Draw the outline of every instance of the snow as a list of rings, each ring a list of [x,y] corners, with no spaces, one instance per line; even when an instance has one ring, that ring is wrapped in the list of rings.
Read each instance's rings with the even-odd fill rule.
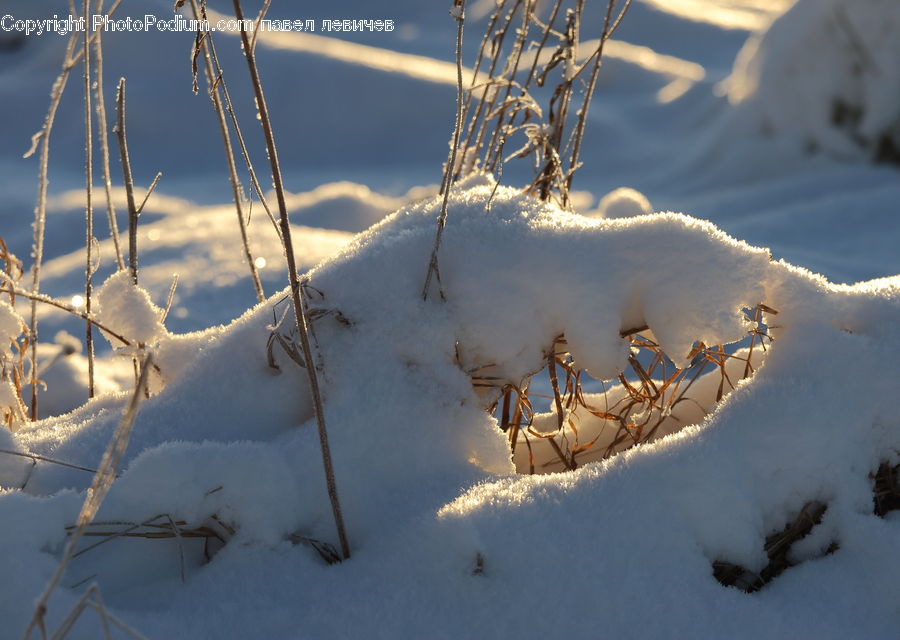
[[[754,119],[762,131],[793,136],[805,145],[840,157],[852,159],[891,156],[888,145],[895,150],[900,146],[900,84],[890,79],[900,77],[900,15],[894,0],[866,0],[854,4],[852,11],[839,0],[799,0],[770,26],[750,39],[738,55],[733,72],[726,82],[729,100],[742,110],[742,117]]]
[[[87,401],[87,361],[80,344],[85,323],[57,310],[40,307],[41,420],[0,436],[0,573],[15,577],[0,587],[0,636],[19,637],[51,575],[134,385],[133,354],[152,353],[151,393],[141,403],[122,465],[91,530],[121,530],[113,521],[216,529],[228,542],[188,538],[85,538],[79,548],[107,540],[74,559],[48,605],[51,634],[90,584],[97,584],[110,611],[149,638],[407,637],[892,638],[900,622],[900,516],[873,514],[873,474],[882,463],[900,464],[897,382],[900,377],[900,225],[896,168],[871,164],[873,137],[890,127],[900,96],[848,65],[847,41],[830,32],[838,2],[736,0],[637,0],[608,47],[569,212],[538,201],[513,187],[531,179],[527,163],[509,163],[498,188],[489,176],[472,176],[453,188],[439,257],[444,300],[420,297],[441,201],[436,192],[455,103],[454,23],[443,6],[403,0],[388,7],[353,1],[340,8],[351,17],[394,11],[396,33],[261,33],[257,50],[277,135],[299,268],[306,277],[337,484],[353,556],[329,566],[312,545],[337,545],[306,374],[271,335],[293,339],[284,260],[276,234],[257,201],[249,218],[250,247],[268,297],[258,304],[251,286],[207,101],[191,96],[188,57],[193,34],[108,34],[107,83],[129,77],[129,140],[138,183],[165,171],[139,223],[139,288],[114,268],[101,188],[95,190],[100,260],[93,301],[99,321],[140,347],[96,339],[96,398]],[[697,340],[746,354],[747,310],[761,303],[779,312],[763,314],[772,343],[753,352],[754,374],[742,381],[743,361],[727,361],[731,381],[717,403],[720,373],[701,375],[652,441],[601,459],[612,430],[605,419],[578,415],[579,438],[602,437],[574,471],[563,473],[546,440],[531,439],[539,473],[529,476],[521,441],[514,456],[491,408],[507,382],[518,386],[543,368],[556,337],[604,388],[592,387],[585,400],[601,407],[628,393],[617,377],[632,352],[621,332],[645,326],[676,366],[685,366]],[[18,159],[44,112],[64,40],[42,36],[9,53],[1,69],[0,232],[17,255],[29,255],[35,167]],[[48,237],[41,291],[65,300],[83,293],[83,146],[75,75],[53,135]],[[791,567],[753,595],[722,585],[713,576],[713,562],[729,562],[758,573],[768,561],[764,545],[812,500],[828,505],[820,523],[790,549]],[[868,0],[845,14],[885,71],[896,74],[896,22],[889,3]],[[239,116],[252,124],[252,104],[233,35],[216,38]],[[493,2],[467,2],[465,60],[469,64]],[[825,105],[836,96],[866,110],[852,132],[831,126]],[[0,305],[0,336],[19,337],[29,304],[19,297],[14,310]],[[102,638],[99,616],[86,610],[67,638]],[[257,170],[265,165],[257,131],[244,127]],[[534,420],[536,432],[556,429],[553,403]],[[118,187],[112,195],[124,230],[125,195]],[[297,18],[285,3],[273,3],[271,16]],[[162,310],[177,272],[173,307],[163,323]],[[33,3],[15,2],[14,13],[39,14]],[[146,11],[169,12],[172,3],[153,0]],[[0,381],[0,405],[13,392]]]
[[[134,283],[132,274],[128,271],[122,270],[109,277],[96,292],[97,309],[95,313],[99,322],[105,327],[128,340],[131,344],[148,345],[156,343],[166,332],[162,320],[163,310],[155,306],[146,291]],[[105,334],[115,348],[124,346],[113,335]]]
[[[600,221],[560,210],[500,186],[486,214],[491,185],[453,190],[441,256],[446,305],[417,297],[440,199],[435,197],[401,209],[310,273],[314,308],[339,310],[352,327],[325,316],[316,325],[327,381],[326,412],[346,519],[357,556],[323,583],[319,570],[293,576],[304,587],[300,609],[308,613],[337,596],[363,620],[385,604],[360,589],[372,579],[386,580],[393,607],[418,613],[403,625],[441,622],[464,636],[480,627],[481,616],[468,617],[474,598],[511,584],[536,586],[574,556],[566,578],[580,585],[603,573],[589,597],[614,602],[623,585],[641,585],[642,595],[655,603],[654,615],[611,622],[640,635],[659,633],[664,620],[690,635],[725,629],[757,634],[777,620],[778,633],[799,632],[809,620],[776,614],[784,599],[834,625],[827,635],[836,637],[852,629],[832,612],[838,592],[819,590],[817,603],[787,595],[747,598],[714,582],[709,563],[720,558],[758,570],[763,563],[762,538],[814,498],[830,505],[823,529],[842,543],[835,556],[802,564],[808,583],[826,585],[836,571],[867,566],[864,638],[896,622],[882,595],[897,570],[896,540],[881,531],[890,522],[858,524],[871,507],[870,473],[900,445],[892,383],[898,373],[895,359],[883,356],[900,346],[893,328],[900,317],[897,279],[841,288],[727,236],[710,224],[675,213]],[[264,564],[283,553],[304,554],[283,542],[292,532],[323,540],[333,539],[308,397],[301,372],[276,351],[281,374],[265,370],[265,344],[273,306],[283,291],[226,329],[214,329],[192,338],[188,362],[160,393],[143,402],[122,474],[97,518],[140,522],[161,513],[196,527],[215,514],[239,533],[213,563],[246,572],[244,545]],[[775,341],[757,375],[737,388],[708,416],[672,436],[566,475],[514,476],[506,442],[463,371],[489,366],[501,379],[518,380],[541,368],[543,348],[564,332],[572,351],[599,378],[621,371],[628,349],[619,331],[645,322],[676,361],[698,337],[711,343],[735,341],[747,331],[741,310],[762,300],[781,309]],[[118,396],[24,430],[17,438],[29,451],[83,461],[104,445],[117,421]],[[134,581],[154,555],[150,548],[133,557],[113,548],[93,565],[82,559],[72,574],[101,568],[103,593],[155,590]],[[40,463],[31,474],[26,491],[37,496],[85,486],[91,475]],[[524,600],[510,604],[514,633],[543,635],[560,622],[529,618]],[[199,567],[198,549],[189,549],[191,580],[182,590],[205,589],[216,573]],[[11,540],[34,555],[53,538],[54,517],[40,534]],[[546,596],[551,606],[587,606],[586,591]],[[695,602],[710,602],[704,616],[692,615],[675,583],[687,583]],[[397,541],[413,574],[374,569],[399,563]],[[389,637],[400,629],[381,617],[376,635]],[[336,632],[335,621],[316,618],[317,634]],[[484,557],[484,575],[470,576],[477,553]],[[172,589],[173,571],[156,577],[162,590]],[[432,592],[403,588],[410,579],[432,586]],[[152,627],[163,634],[178,617],[177,613]],[[534,555],[535,541],[559,539],[566,545],[550,544]],[[25,610],[8,607],[3,614],[24,622]],[[634,259],[640,247],[654,256],[652,262]],[[225,631],[218,621],[203,620],[204,629]],[[615,550],[628,539],[627,552],[610,555],[597,550]],[[110,595],[116,606],[129,610],[128,599]],[[853,420],[847,422],[847,398],[854,398]],[[448,601],[442,582],[460,590]],[[149,614],[131,608],[135,623]]]
[[[653,213],[653,207],[645,195],[634,189],[627,187],[620,187],[603,196],[598,204],[595,215],[607,218],[620,218]]]
[[[8,343],[19,338],[23,332],[25,327],[25,322],[16,310],[7,301],[0,301],[0,344],[4,350],[0,353],[6,353],[9,346]]]

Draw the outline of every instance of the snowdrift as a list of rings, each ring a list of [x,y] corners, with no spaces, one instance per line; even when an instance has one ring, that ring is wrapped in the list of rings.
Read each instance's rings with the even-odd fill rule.
[[[886,162],[900,162],[900,14],[894,0],[866,0],[850,5],[839,0],[799,0],[768,27],[751,38],[738,55],[732,75],[726,82],[729,100],[762,131],[797,138],[806,148],[846,159],[868,159]]]
[[[207,564],[201,542],[116,538],[76,558],[49,607],[48,622],[55,625],[94,579],[117,614],[150,637],[289,637],[301,632],[314,638],[365,634],[372,637],[761,637],[888,637],[899,623],[900,519],[873,515],[873,474],[882,462],[900,463],[900,428],[895,383],[900,375],[900,278],[840,287],[724,234],[709,223],[672,212],[604,220],[568,213],[509,189],[487,185],[453,191],[440,257],[444,302],[420,296],[440,201],[429,197],[389,216],[308,274],[335,468],[354,557],[327,567],[313,549],[291,542],[335,540],[304,373],[277,344],[267,352],[273,330],[290,339],[282,291],[226,327],[178,336],[146,321],[150,302],[117,311],[122,332],[141,330],[159,362],[158,390],[139,410],[123,468],[96,521],[144,523],[161,516],[194,528],[219,523],[235,534]],[[685,365],[694,342],[727,343],[741,339],[750,328],[742,311],[763,302],[781,313],[767,321],[774,340],[763,366],[702,419],[663,439],[568,473],[516,476],[507,441],[488,409],[500,393],[473,390],[474,371],[517,384],[543,367],[546,349],[562,334],[575,357],[597,379],[610,379],[625,368],[630,349],[621,332],[646,324],[676,365]],[[25,628],[33,600],[49,578],[92,476],[86,471],[0,454],[2,571],[19,577],[2,588],[0,616],[7,631]],[[124,394],[102,397],[71,413],[4,436],[0,447],[94,468],[128,399]],[[758,572],[767,562],[764,542],[813,500],[828,506],[819,524],[791,550],[795,566],[753,597],[715,581],[712,564],[720,560]],[[71,637],[96,637],[99,622],[86,615]],[[292,617],[274,614],[291,601]]]

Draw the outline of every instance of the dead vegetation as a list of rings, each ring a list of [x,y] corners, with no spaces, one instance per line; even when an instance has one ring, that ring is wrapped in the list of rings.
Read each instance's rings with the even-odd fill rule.
[[[555,197],[563,209],[569,206],[569,193],[574,175],[580,166],[580,157],[590,104],[597,85],[605,43],[615,32],[629,9],[630,1],[608,0],[599,26],[594,19],[586,19],[585,0],[542,2],[535,0],[500,0],[490,18],[475,61],[474,72],[461,116],[465,130],[452,169],[453,181],[473,172],[489,173],[501,178],[503,164],[515,158],[531,158],[536,176],[527,189],[544,201]],[[519,145],[514,152],[505,152],[508,143]]]
[[[798,564],[789,555],[794,544],[809,535],[815,526],[820,524],[828,506],[816,500],[806,504],[796,516],[781,530],[766,537],[764,547],[769,562],[758,573],[749,570],[739,565],[725,561],[714,561],[713,566],[713,575],[722,585],[735,587],[749,594],[761,589],[788,569]],[[825,549],[822,556],[834,553],[839,548],[837,542],[833,541]]]
[[[542,2],[538,0],[498,0],[481,41],[468,87],[464,90],[462,70],[462,47],[465,19],[466,0],[454,0],[450,13],[456,22],[457,107],[449,146],[450,150],[441,179],[442,203],[422,294],[426,300],[435,279],[441,300],[446,298],[441,284],[438,258],[443,231],[447,223],[449,188],[462,178],[475,173],[491,174],[500,183],[504,164],[515,158],[531,158],[536,176],[525,190],[544,201],[555,199],[563,209],[570,209],[570,191],[574,175],[581,165],[580,156],[592,97],[597,85],[605,43],[616,32],[632,1],[607,0],[601,28],[597,31],[593,21],[585,20],[585,0]],[[583,57],[579,48],[590,41],[592,53]],[[505,151],[508,142],[520,146],[510,154]]]
[[[880,517],[884,517],[891,511],[900,510],[900,465],[894,465],[886,461],[881,463],[876,473],[872,475],[873,487],[874,514]]]
[[[500,428],[506,434],[520,471],[533,473],[575,469],[584,462],[603,459],[691,424],[681,416],[706,415],[714,406],[701,406],[690,392],[704,373],[716,376],[712,400],[717,403],[741,380],[752,375],[771,342],[763,313],[774,316],[777,311],[761,303],[753,310],[744,312],[755,322],[742,351],[734,346],[696,344],[690,355],[690,365],[683,368],[675,367],[646,327],[626,329],[620,335],[632,344],[627,369],[612,381],[595,381],[577,365],[577,356],[568,351],[565,336],[558,336],[546,352],[547,367],[522,381],[510,382],[491,375],[492,365],[470,371],[473,387],[482,398],[490,399],[489,411],[497,416]],[[535,377],[546,371],[550,394],[542,394],[532,391],[537,386]],[[542,443],[554,453],[547,460],[534,451]],[[549,413],[539,413],[534,408],[541,400],[549,401]],[[598,393],[585,392],[586,385],[600,388]],[[686,404],[692,406],[692,412],[681,413]]]
[[[751,571],[740,565],[722,560],[713,561],[713,575],[723,585],[737,588],[749,594],[763,588],[788,569],[800,563],[790,557],[790,553],[794,544],[809,535],[816,526],[820,524],[828,506],[820,501],[811,501],[781,530],[766,536],[764,548],[769,562],[758,572]],[[892,511],[900,510],[900,466],[884,461],[879,466],[876,472],[870,475],[873,489],[873,514],[882,518]],[[816,557],[824,557],[839,550],[839,542],[834,540]]]

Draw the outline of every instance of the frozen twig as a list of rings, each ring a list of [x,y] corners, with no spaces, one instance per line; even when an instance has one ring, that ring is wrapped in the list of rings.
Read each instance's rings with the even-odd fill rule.
[[[85,273],[85,311],[90,317],[92,306],[92,280],[95,267],[93,260],[93,148],[91,82],[90,29],[86,26],[83,39],[84,126],[85,142],[85,172],[86,194],[85,221],[85,258],[86,262]],[[94,381],[94,359],[93,328],[90,320],[85,321],[85,334],[88,365],[88,399],[93,398],[95,394]],[[83,13],[86,24],[90,22],[90,0],[84,0]]]
[[[440,295],[443,300],[444,296],[440,281],[438,262],[438,256],[443,230],[446,224],[450,188],[454,169],[462,124],[463,98],[462,71],[462,45],[465,16],[465,0],[455,0],[451,12],[457,23],[456,52],[457,82],[457,104],[450,155],[444,170],[441,189],[443,197],[440,213],[438,218],[434,244],[430,257],[422,294],[423,301],[427,299],[433,277],[437,278]]]
[[[74,556],[78,544],[87,526],[91,523],[116,477],[117,472],[125,453],[136,414],[143,396],[142,392],[148,381],[148,374],[152,366],[152,355],[148,355],[144,360],[141,376],[118,426],[106,450],[86,496],[77,520],[75,528],[68,540],[59,564],[50,581],[37,602],[33,616],[23,636],[23,640],[28,640],[35,629],[40,629],[42,637],[46,637],[45,617],[49,600],[62,578],[69,563]]]
[[[31,156],[39,143],[40,149],[39,159],[38,200],[35,211],[32,275],[32,291],[40,290],[40,282],[46,220],[46,201],[47,197],[49,141],[57,110],[73,64],[73,55],[78,38],[74,32],[68,41],[62,68],[52,87],[50,103],[42,129],[32,138],[32,147],[24,156]],[[31,351],[31,366],[30,370],[31,396],[30,408],[32,421],[38,418],[38,382],[36,378],[38,333],[37,306],[33,299],[30,311],[29,331]]]
[[[102,29],[92,33],[94,44],[94,66],[96,105],[96,111],[102,159],[103,176],[106,201],[107,216],[110,234],[113,242],[117,265],[118,269],[123,270],[125,266],[121,247],[117,220],[112,195],[112,187],[109,157],[109,146],[103,80]],[[97,0],[95,10],[98,15],[103,13],[103,6],[104,0]]]
[[[203,51],[209,96],[216,115],[225,150],[225,154],[232,191],[245,258],[247,262],[258,301],[265,301],[265,294],[253,256],[250,249],[247,228],[242,209],[242,198],[243,190],[238,176],[234,153],[224,109],[210,51],[209,34],[198,35],[198,40]],[[200,20],[200,15],[197,4],[197,0],[191,0],[191,6],[195,19]],[[256,33],[254,31],[254,43]]]
[[[128,152],[125,124],[125,77],[119,79],[116,102],[117,106],[117,124],[114,131],[117,135],[125,188],[129,219],[129,267],[134,285],[138,285],[137,240],[137,225],[138,211],[135,204],[133,178]]]
[[[351,557],[339,501],[327,433],[322,399],[316,368],[309,339],[309,319],[303,291],[297,270],[281,173],[273,131],[253,51],[246,32],[241,30],[243,51],[248,67],[256,99],[260,122],[264,133],[280,217],[281,235],[288,265],[292,299],[299,336],[312,396],[329,496],[344,559]],[[232,0],[238,21],[244,20],[239,0]]]

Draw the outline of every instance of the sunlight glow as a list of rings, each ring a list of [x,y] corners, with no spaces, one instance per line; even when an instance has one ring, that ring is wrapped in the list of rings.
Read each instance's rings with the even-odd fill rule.
[[[80,308],[84,306],[85,300],[82,295],[73,295],[70,302],[72,306],[76,308]]]

